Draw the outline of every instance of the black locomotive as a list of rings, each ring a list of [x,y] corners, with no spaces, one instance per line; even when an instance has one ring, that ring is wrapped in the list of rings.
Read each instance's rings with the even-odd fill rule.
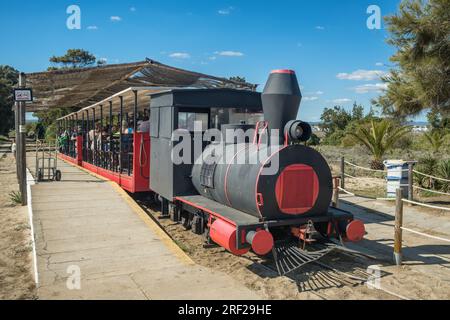
[[[198,234],[204,234],[208,242],[213,242],[240,256],[251,250],[260,255],[268,254],[273,249],[275,241],[293,237],[307,243],[310,239],[311,228],[325,238],[335,237],[347,241],[358,241],[363,238],[365,231],[363,223],[355,219],[351,213],[330,207],[333,189],[331,170],[322,155],[304,144],[311,136],[311,125],[296,119],[302,97],[295,72],[290,70],[277,70],[272,72],[262,94],[251,91],[228,89],[177,89],[152,95],[150,110],[151,114],[150,137],[151,141],[150,164],[150,188],[159,198],[162,204],[162,216],[172,218]],[[213,128],[221,131],[220,139],[205,139],[206,131]],[[244,136],[236,136],[235,132],[244,132]]]

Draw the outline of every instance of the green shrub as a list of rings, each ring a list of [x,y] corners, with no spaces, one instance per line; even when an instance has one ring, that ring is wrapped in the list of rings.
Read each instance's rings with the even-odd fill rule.
[[[313,133],[307,143],[308,146],[317,146],[319,145],[321,140],[320,139],[317,135]]]
[[[341,145],[342,140],[345,134],[344,131],[340,130],[336,130],[335,132],[327,136],[322,140],[322,144],[328,145],[335,146]]]
[[[431,156],[426,156],[426,157],[419,159],[415,169],[419,172],[429,175],[434,175],[434,171],[438,163],[437,159]],[[414,180],[418,183],[420,187],[425,188],[433,188],[434,186],[434,180],[428,177],[423,176],[418,174],[414,174]]]
[[[48,126],[45,132],[45,140],[48,142],[54,142],[56,138],[57,132],[57,128],[55,124],[52,124]]]
[[[20,192],[18,191],[13,191],[9,193],[9,196],[10,200],[13,204],[14,205],[18,205],[22,203],[22,197]]]

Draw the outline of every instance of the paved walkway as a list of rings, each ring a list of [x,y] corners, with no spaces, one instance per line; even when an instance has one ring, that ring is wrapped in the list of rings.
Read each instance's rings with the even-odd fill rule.
[[[59,164],[63,178],[61,182],[40,183],[31,187],[39,279],[38,295],[40,299],[260,299],[257,295],[225,274],[196,265],[121,189],[109,182],[104,181],[60,160]],[[76,279],[79,270],[81,289],[70,290],[78,285]],[[29,157],[30,168],[35,163]]]

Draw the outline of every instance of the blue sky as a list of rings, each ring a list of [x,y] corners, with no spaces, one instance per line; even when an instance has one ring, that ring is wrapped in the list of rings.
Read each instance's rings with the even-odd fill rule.
[[[378,76],[388,70],[389,58],[395,50],[386,44],[386,32],[384,22],[380,30],[369,30],[365,24],[369,16],[366,12],[369,5],[379,5],[383,16],[396,11],[399,0],[355,0],[231,1],[170,1],[91,1],[0,1],[0,28],[5,46],[0,51],[0,64],[9,64],[24,72],[43,71],[49,66],[48,60],[50,56],[63,54],[68,48],[83,48],[112,63],[139,61],[147,57],[174,66],[219,76],[244,76],[248,81],[260,84],[262,89],[271,69],[288,68],[296,70],[304,97],[299,117],[307,121],[318,121],[323,108],[338,104],[350,109],[354,101],[363,104],[369,111],[370,99],[379,95],[381,84]],[[70,30],[66,27],[67,7],[74,4],[81,8],[81,30]]]

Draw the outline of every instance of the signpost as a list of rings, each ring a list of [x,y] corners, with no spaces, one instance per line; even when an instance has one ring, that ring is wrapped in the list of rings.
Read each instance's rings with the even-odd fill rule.
[[[26,109],[26,102],[32,102],[33,100],[32,90],[25,88],[26,81],[26,77],[24,73],[19,74],[19,88],[14,89],[14,95],[16,111],[16,143],[17,147],[16,154],[17,168],[22,204],[23,205],[27,205],[27,188],[26,165],[26,121],[25,117]]]
[[[32,102],[33,100],[32,90],[31,89],[23,88],[17,88],[19,89],[14,89],[14,96],[15,102]]]

